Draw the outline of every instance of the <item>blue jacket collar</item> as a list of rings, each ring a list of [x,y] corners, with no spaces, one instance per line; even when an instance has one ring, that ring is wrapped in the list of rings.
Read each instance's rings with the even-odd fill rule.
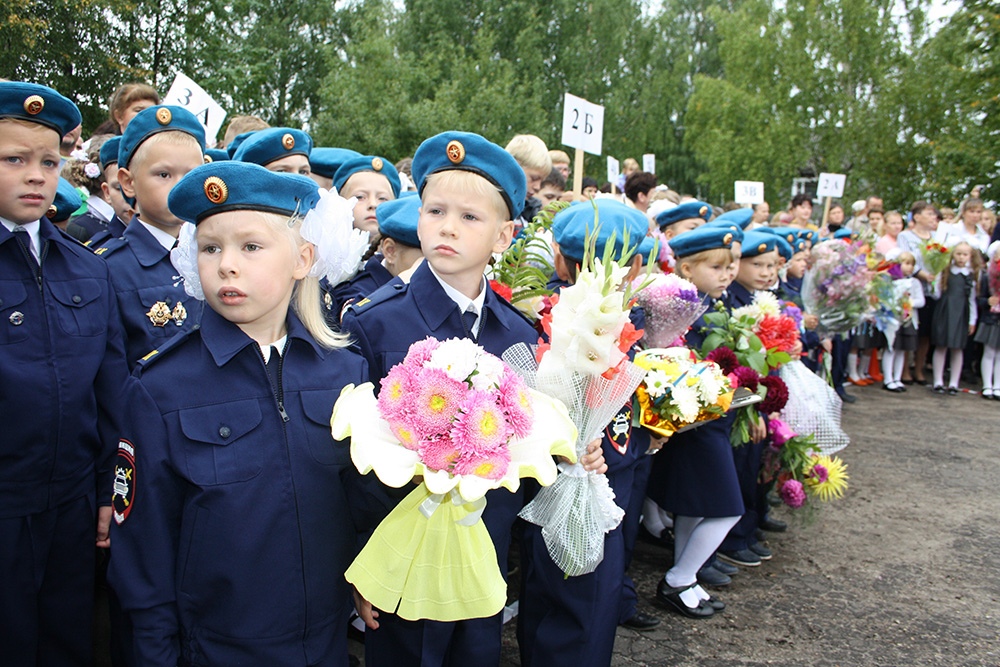
[[[753,294],[743,286],[734,280],[728,287],[728,292],[730,296],[732,306],[735,308],[751,304],[753,300]]]
[[[382,255],[377,255],[370,258],[365,264],[364,271],[369,273],[378,283],[380,286],[385,284],[394,279],[392,275],[382,264]]]
[[[204,344],[218,367],[222,367],[247,347],[258,345],[235,324],[227,320],[210,308],[205,307],[200,324],[200,333]],[[290,309],[286,320],[289,344],[295,339],[301,340],[311,346],[317,357],[325,359],[325,351],[311,336],[294,312]]]
[[[438,331],[452,313],[458,315],[458,306],[444,291],[425,260],[412,275],[408,287],[421,315],[431,331]],[[510,329],[510,316],[494,291],[487,283],[487,291],[483,310],[488,310],[490,314],[487,320],[495,319],[506,329]]]
[[[139,223],[138,216],[134,216],[123,234],[133,252],[141,266],[148,267],[155,265],[171,252],[156,240],[143,225]]]

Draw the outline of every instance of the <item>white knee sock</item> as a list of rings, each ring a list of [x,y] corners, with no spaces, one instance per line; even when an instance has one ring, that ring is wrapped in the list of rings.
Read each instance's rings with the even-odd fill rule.
[[[934,351],[932,359],[933,377],[934,387],[943,386],[944,367],[947,349],[942,347],[937,347]]]
[[[676,516],[674,524],[674,562],[675,566],[680,559],[695,529],[704,518],[698,517]]]
[[[883,353],[881,361],[882,365],[883,383],[888,386],[894,386],[895,380],[893,373],[894,361],[895,355],[901,355],[901,352],[893,351],[886,349]]]
[[[647,497],[644,499],[642,523],[650,534],[659,538],[667,527],[662,520],[661,509],[656,502]]]
[[[852,380],[859,381],[861,378],[858,372],[858,352],[849,352],[847,359],[848,376]]]
[[[964,357],[963,349],[959,348],[950,349],[950,379],[949,386],[953,388],[958,388],[960,382]]]
[[[666,583],[672,587],[690,586],[695,583],[697,570],[707,561],[725,538],[729,531],[738,521],[740,517],[718,517],[706,518],[677,516],[675,520],[675,537],[685,532],[688,524],[694,525],[682,548],[675,542],[675,548],[681,555],[675,559],[675,565],[665,575]],[[690,601],[681,594],[681,598],[691,609],[698,605],[699,597],[691,590]]]
[[[996,385],[997,377],[994,371],[994,366],[996,361],[1000,360],[1000,355],[997,355],[997,349],[988,346],[984,346],[981,362],[981,373],[984,390],[992,390]]]
[[[901,377],[905,366],[905,361],[906,353],[900,350],[895,352],[893,359],[893,379],[896,385],[901,385],[902,383]]]

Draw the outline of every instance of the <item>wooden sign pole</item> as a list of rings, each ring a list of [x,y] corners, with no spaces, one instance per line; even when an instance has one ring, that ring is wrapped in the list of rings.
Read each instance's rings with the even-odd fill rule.
[[[828,215],[830,210],[832,201],[832,197],[827,196],[825,199],[824,209],[822,218],[821,229],[826,228],[827,224]]]
[[[575,148],[574,171],[574,179],[573,190],[574,194],[579,196],[582,195],[583,164],[584,156],[584,151],[580,148]]]

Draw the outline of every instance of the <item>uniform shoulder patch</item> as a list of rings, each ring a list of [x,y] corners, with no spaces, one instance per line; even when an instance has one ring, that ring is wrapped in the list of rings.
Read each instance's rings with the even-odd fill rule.
[[[605,436],[610,442],[613,448],[621,455],[625,455],[628,448],[632,429],[632,405],[630,400],[613,418],[606,427],[605,432]]]
[[[200,325],[196,325],[191,329],[180,333],[172,337],[157,348],[146,354],[137,361],[134,372],[141,375],[142,371],[148,368],[162,358],[181,345],[196,331],[200,328]]]
[[[381,303],[385,302],[398,297],[406,293],[406,285],[396,284],[386,284],[368,296],[349,304],[345,312],[352,312],[357,315],[367,311]]]
[[[113,517],[117,525],[121,525],[126,520],[134,505],[135,499],[135,488],[136,474],[134,445],[125,439],[120,439],[117,456],[115,464],[112,503]]]
[[[102,256],[106,258],[122,248],[126,247],[128,245],[128,241],[123,238],[112,238],[103,246],[95,250],[94,253]]]

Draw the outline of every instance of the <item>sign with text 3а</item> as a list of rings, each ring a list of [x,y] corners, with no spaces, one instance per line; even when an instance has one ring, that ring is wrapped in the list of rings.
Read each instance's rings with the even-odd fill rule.
[[[655,167],[655,154],[644,154],[642,157],[643,171],[652,174],[656,174]]]
[[[198,84],[182,73],[178,73],[162,103],[166,105],[182,106],[196,116],[205,129],[207,146],[211,147],[215,145],[215,139],[227,114],[224,109],[201,88]]]
[[[735,202],[741,204],[760,204],[764,202],[764,186],[763,182],[742,181],[735,181]]]
[[[607,178],[608,182],[617,185],[618,180],[620,173],[620,164],[618,160],[608,155],[607,162]]]
[[[602,151],[602,144],[604,107],[567,93],[564,99],[564,108],[561,143],[569,147],[581,149],[588,153],[600,155]]]
[[[846,175],[842,174],[826,173],[820,173],[817,186],[817,197],[839,197],[843,196],[846,179]]]

